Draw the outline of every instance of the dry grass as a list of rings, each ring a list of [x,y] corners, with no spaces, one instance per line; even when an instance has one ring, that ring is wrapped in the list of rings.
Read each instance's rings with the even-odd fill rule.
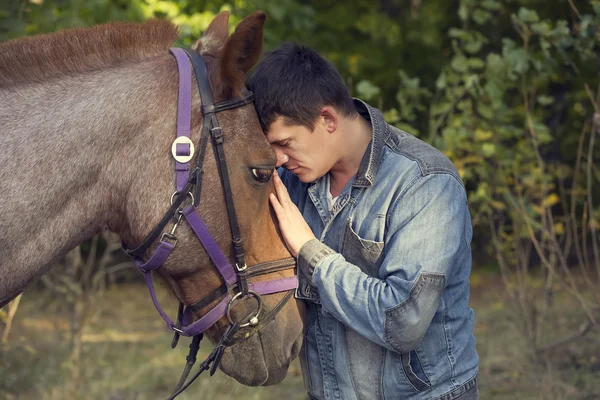
[[[93,306],[93,312],[84,330],[82,361],[80,367],[81,383],[74,388],[70,380],[68,317],[57,302],[45,292],[26,292],[17,315],[8,344],[0,355],[0,399],[140,399],[164,399],[178,380],[185,361],[187,343],[184,338],[177,349],[170,350],[171,336],[153,307],[144,286],[117,286],[106,292],[99,303]],[[482,399],[594,399],[593,393],[600,394],[600,332],[594,330],[584,339],[557,350],[552,356],[550,368],[533,367],[527,358],[527,350],[519,335],[510,306],[505,302],[499,276],[478,274],[472,278],[472,306],[475,310],[477,344],[480,357],[480,390]],[[276,399],[297,400],[306,398],[299,366],[295,360],[286,379],[278,386],[263,388],[246,388],[219,372],[212,378],[203,375],[180,399]],[[581,314],[569,299],[560,297],[557,301],[552,330],[547,333],[549,343],[576,328]],[[162,295],[167,310],[177,310],[173,300]],[[208,355],[210,343],[204,343],[200,355]]]

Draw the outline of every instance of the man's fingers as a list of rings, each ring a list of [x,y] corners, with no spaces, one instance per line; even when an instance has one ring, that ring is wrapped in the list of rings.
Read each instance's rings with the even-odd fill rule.
[[[289,195],[286,188],[276,171],[275,170],[274,177],[274,183],[277,194],[278,199],[281,204],[287,204],[291,201],[289,197]]]
[[[271,204],[279,220],[282,213],[283,215],[284,210],[279,201],[274,193],[270,193],[269,198]]]

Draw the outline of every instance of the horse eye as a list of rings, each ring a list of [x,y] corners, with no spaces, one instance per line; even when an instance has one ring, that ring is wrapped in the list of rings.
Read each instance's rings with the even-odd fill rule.
[[[259,182],[264,183],[268,182],[271,178],[274,170],[270,169],[252,168],[252,172],[254,179],[258,181]]]

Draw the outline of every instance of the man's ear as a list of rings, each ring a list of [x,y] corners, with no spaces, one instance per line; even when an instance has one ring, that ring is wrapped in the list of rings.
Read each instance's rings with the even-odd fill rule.
[[[337,129],[339,121],[339,117],[337,111],[334,107],[328,106],[323,106],[320,112],[321,123],[323,123],[328,132],[331,133],[335,132]]]

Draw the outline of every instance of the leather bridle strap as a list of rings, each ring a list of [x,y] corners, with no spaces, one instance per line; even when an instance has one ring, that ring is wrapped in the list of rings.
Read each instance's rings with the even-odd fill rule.
[[[159,237],[163,233],[164,229],[174,217],[178,209],[180,209],[188,194],[192,189],[195,183],[190,179],[178,196],[174,200],[170,207],[150,233],[146,237],[139,246],[134,249],[127,249],[125,245],[122,246],[128,256],[134,258],[141,258],[145,253]]]
[[[241,238],[237,216],[235,209],[229,176],[223,145],[224,140],[222,130],[218,123],[216,112],[239,107],[252,103],[253,99],[253,95],[250,91],[243,98],[231,99],[215,104],[209,82],[207,66],[203,58],[196,52],[188,52],[187,53],[190,58],[196,74],[196,79],[202,104],[208,105],[201,107],[203,118],[203,129],[210,132],[218,168],[227,209],[234,254],[236,265],[238,281],[238,287],[244,297],[248,292],[248,282],[246,272],[247,267],[246,265],[242,239]]]
[[[286,270],[295,267],[295,260],[291,258],[265,262],[247,268],[224,150],[224,137],[215,113],[251,104],[254,96],[250,91],[239,97],[225,100],[215,104],[209,82],[207,68],[203,58],[197,53],[174,48],[170,52],[176,57],[179,73],[177,136],[171,150],[176,161],[176,191],[171,198],[171,205],[159,222],[137,248],[128,250],[123,246],[142,274],[148,286],[152,301],[169,328],[175,331],[172,347],[176,345],[180,335],[193,337],[184,373],[172,398],[179,394],[203,371],[210,368],[212,375],[215,371],[223,354],[224,348],[253,335],[267,325],[289,300],[298,283],[296,276],[256,282],[247,282],[250,277]],[[187,307],[180,304],[177,322],[172,321],[159,305],[150,272],[161,267],[172,252],[177,242],[176,230],[183,217],[188,222],[225,282],[206,297]],[[204,154],[210,135],[226,204],[236,267],[232,266],[217,244],[195,208],[199,204],[202,186]],[[203,124],[195,169],[190,174],[188,161],[193,157],[194,149],[190,137],[191,109],[191,69],[188,60],[192,61],[202,103]],[[186,384],[186,379],[196,358],[202,334],[224,316],[228,318],[230,325],[206,360],[201,364],[198,373]],[[230,313],[236,300],[247,296],[253,296],[259,304],[257,309],[238,322],[231,317]],[[258,319],[262,308],[261,295],[287,292],[275,307],[264,318]],[[142,258],[158,238],[159,244],[145,263]],[[199,313],[213,303],[218,303],[195,322],[193,313]],[[248,326],[252,327],[239,338],[234,336],[239,329]],[[170,221],[175,221],[170,233],[163,232]],[[191,197],[191,204],[183,206],[185,199]]]
[[[288,291],[275,307],[269,313],[262,321],[249,332],[245,332],[241,338],[236,338],[235,335],[238,331],[237,324],[229,326],[227,330],[206,360],[200,366],[198,371],[190,380],[186,382],[188,376],[196,360],[196,356],[199,349],[199,344],[201,339],[201,335],[194,336],[191,344],[189,353],[186,359],[186,365],[178,383],[173,391],[173,393],[169,400],[173,399],[181,393],[197,379],[201,373],[210,368],[210,375],[213,375],[218,365],[223,352],[224,347],[230,346],[244,341],[264,328],[270,321],[287,303],[293,296],[293,291]]]
[[[250,91],[242,98],[231,99],[212,105],[213,96],[209,86],[206,65],[201,56],[193,52],[187,53],[180,49],[174,48],[170,50],[176,58],[180,74],[187,79],[180,79],[180,84],[191,87],[190,64],[188,58],[196,61],[193,65],[202,99],[202,103],[206,105],[197,166],[191,174],[185,169],[178,169],[177,174],[183,173],[190,177],[183,188],[174,193],[171,206],[158,224],[136,249],[125,251],[131,256],[146,280],[153,303],[169,328],[185,336],[193,336],[203,332],[225,315],[232,304],[233,295],[228,294],[220,300],[216,306],[199,319],[188,325],[172,321],[159,305],[150,274],[164,263],[174,249],[177,239],[174,233],[179,221],[184,217],[197,235],[225,282],[228,291],[237,287],[243,297],[251,291],[257,296],[291,290],[297,286],[296,276],[263,282],[248,283],[248,277],[269,272],[269,268],[273,267],[272,272],[294,267],[295,263],[293,259],[289,259],[259,264],[250,268],[246,267],[243,250],[223,148],[223,136],[216,117],[216,112],[247,105],[253,100]],[[237,268],[233,268],[206,227],[194,207],[198,200],[192,196],[192,192],[199,192],[202,181],[202,163],[209,132],[212,137],[226,201]],[[178,113],[177,134],[189,137],[189,123],[180,119],[189,119],[190,113]],[[178,108],[192,107],[188,90],[179,88]],[[160,235],[160,242],[148,261],[144,262],[141,258]],[[171,233],[161,233],[169,222],[174,219],[178,215]],[[182,204],[188,196],[193,198],[192,204],[182,209]],[[189,316],[191,311],[187,308],[183,316]],[[212,303],[219,299],[214,295]],[[182,318],[190,322],[192,318]]]
[[[265,317],[260,320],[259,324],[251,328],[250,331],[246,331],[239,337],[234,336],[231,340],[224,342],[229,346],[239,343],[246,340],[256,333],[260,332],[278,313],[287,303],[293,296],[294,292],[289,290],[284,296],[272,310]]]
[[[294,263],[294,259],[288,258],[289,259],[284,259],[264,262],[260,264],[248,268],[248,278],[259,276],[272,273],[288,270],[292,268]],[[223,284],[203,298],[186,307],[192,312],[199,312],[222,296],[226,295],[228,291],[227,285]],[[235,284],[230,288],[235,289]]]

